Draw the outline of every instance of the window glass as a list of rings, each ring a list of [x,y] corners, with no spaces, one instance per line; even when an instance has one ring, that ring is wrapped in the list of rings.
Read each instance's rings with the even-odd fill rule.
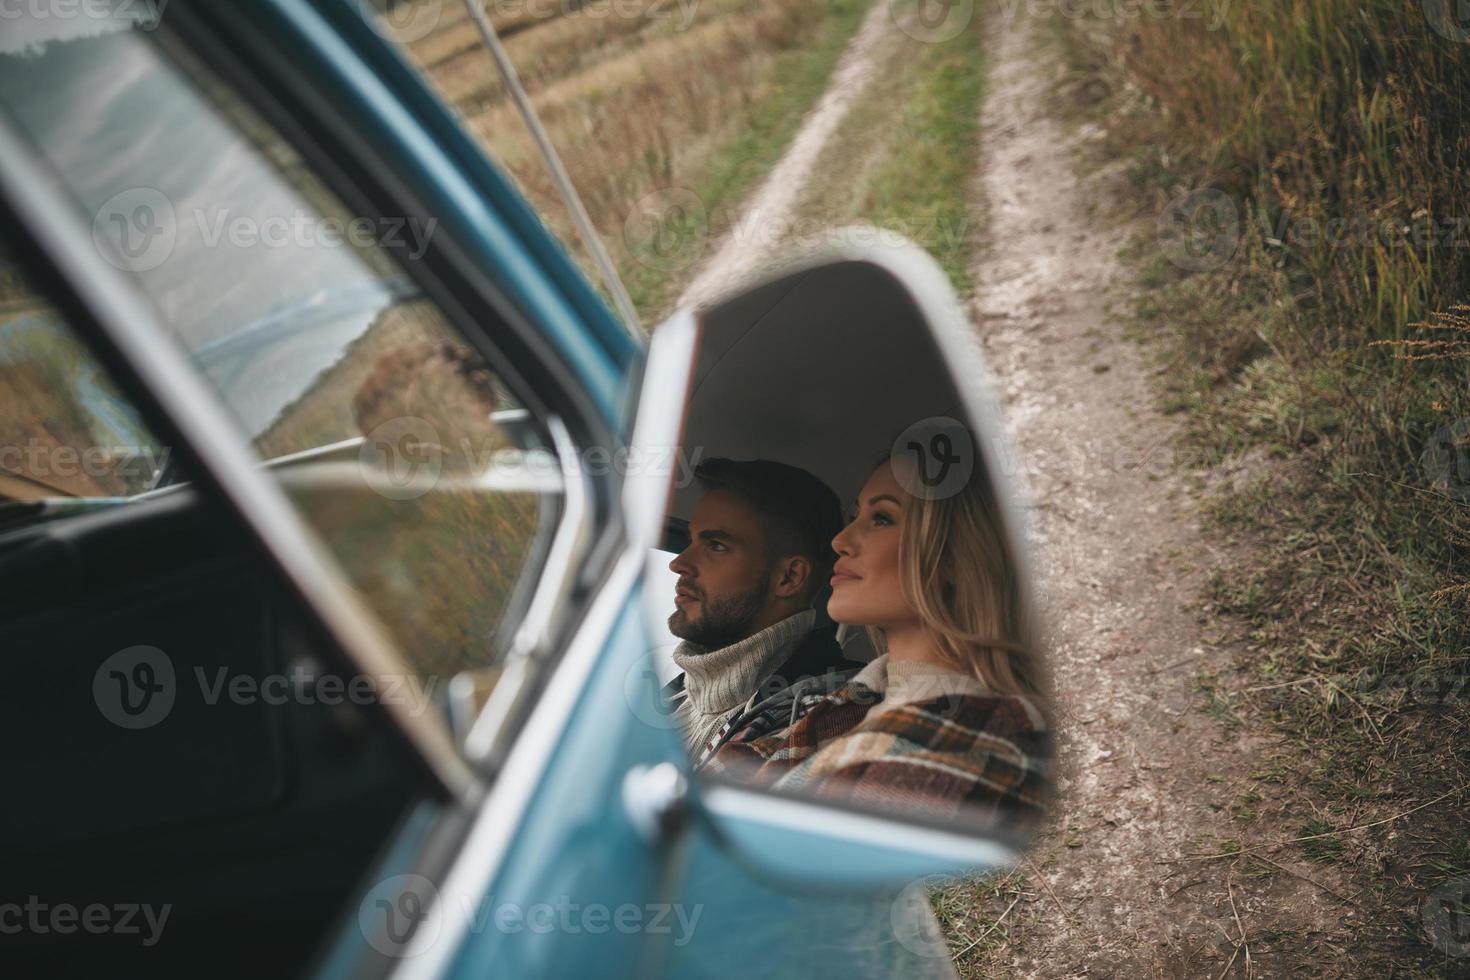
[[[144,426],[136,411],[79,343],[56,309],[33,288],[0,242],[0,527],[38,519],[48,511],[68,511],[88,501],[104,503],[144,491],[159,479],[167,463],[167,452]]]
[[[162,26],[115,18],[50,22],[21,18],[8,24],[0,49],[0,102],[60,174],[103,256],[132,277],[312,525],[419,671],[435,674],[493,665],[509,617],[525,600],[560,498],[558,470],[548,462],[537,425],[505,383],[424,298],[384,248],[400,244],[410,261],[423,254],[435,229],[432,219],[366,219],[348,211],[273,128],[232,94]]]

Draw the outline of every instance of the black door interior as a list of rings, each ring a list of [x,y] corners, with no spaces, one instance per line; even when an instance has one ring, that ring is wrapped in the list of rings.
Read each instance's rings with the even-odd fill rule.
[[[0,725],[7,756],[6,805],[0,809],[0,965],[45,967],[46,975],[162,973],[280,975],[298,972],[330,931],[409,808],[432,792],[416,763],[373,711],[352,703],[350,679],[325,655],[233,521],[187,486],[91,514],[0,530]]]

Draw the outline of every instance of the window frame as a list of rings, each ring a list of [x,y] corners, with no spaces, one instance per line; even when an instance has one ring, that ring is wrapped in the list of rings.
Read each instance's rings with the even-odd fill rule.
[[[377,33],[358,4],[341,0],[286,1],[246,9],[231,0],[181,0],[171,10],[170,29],[234,91],[281,134],[323,183],[352,213],[379,220],[389,215],[438,223],[422,255],[395,254],[395,259],[430,301],[538,419],[559,418],[577,451],[599,448],[611,453],[626,446],[643,385],[648,347],[635,344],[519,195],[496,173],[478,145],[391,42]],[[485,266],[481,252],[451,214],[432,210],[422,194],[378,153],[370,138],[321,89],[309,68],[314,62],[289,47],[312,42],[344,48],[332,57],[350,56],[403,106],[415,111],[415,122],[458,167],[457,176],[474,181],[482,203],[523,237],[518,241],[580,317],[577,326],[613,360],[624,357],[621,400],[612,413],[599,406],[584,378]],[[561,652],[584,619],[592,597],[609,582],[626,542],[624,478],[615,472],[587,481],[586,513],[592,527],[575,580],[569,582],[552,643]],[[529,686],[509,714],[485,764],[496,769],[555,665],[549,661],[525,678]]]
[[[0,116],[0,215],[14,232],[20,265],[43,295],[52,301],[155,432],[184,457],[199,486],[241,520],[265,558],[279,572],[307,618],[356,669],[381,674],[401,666],[401,658],[352,595],[342,574],[323,559],[325,552],[275,484],[239,440],[239,434],[222,405],[119,271],[107,266],[78,222],[75,203],[5,113]],[[470,799],[483,790],[478,776],[459,755],[445,728],[426,716],[415,718],[375,699],[371,709],[388,717],[411,745],[430,778],[449,798]]]
[[[0,112],[0,215],[10,218],[20,267],[59,310],[161,439],[172,445],[203,491],[221,499],[243,523],[314,621],[356,669],[399,667],[406,662],[355,601],[335,566],[310,553],[310,533],[238,438],[216,397],[193,372],[133,283],[91,249],[71,197],[5,113]],[[349,128],[312,87],[301,85],[304,68],[285,56],[278,42],[232,5],[205,2],[171,9],[169,29],[241,99],[276,129],[318,179],[356,215],[429,218],[418,196]],[[530,318],[522,313],[444,223],[419,259],[389,248],[396,262],[538,421],[562,420],[562,449],[621,445],[614,425]],[[606,583],[623,548],[617,476],[594,480],[575,467],[585,487],[583,525],[562,550],[570,553],[565,580],[547,583],[548,565],[536,565],[534,593],[554,592],[555,617],[543,614],[538,659],[500,721],[494,760],[468,759],[462,741],[437,722],[403,717],[381,705],[448,797],[468,802],[484,794],[489,767],[476,762],[502,763],[566,643],[584,619],[590,600]],[[144,352],[161,341],[171,345],[166,357]],[[222,23],[240,31],[225,42],[216,30]],[[640,357],[627,369],[627,381],[637,381]],[[300,535],[300,547],[291,548],[289,536]],[[163,378],[181,386],[164,391]]]

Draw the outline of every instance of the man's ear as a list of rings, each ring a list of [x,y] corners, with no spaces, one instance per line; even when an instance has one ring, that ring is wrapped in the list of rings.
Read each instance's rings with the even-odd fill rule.
[[[813,570],[811,561],[803,555],[793,555],[781,559],[778,564],[778,574],[775,581],[775,595],[780,598],[790,598],[801,595],[810,580]]]

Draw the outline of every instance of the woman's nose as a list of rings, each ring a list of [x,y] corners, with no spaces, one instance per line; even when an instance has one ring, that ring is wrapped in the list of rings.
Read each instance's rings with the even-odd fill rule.
[[[832,549],[839,555],[843,556],[847,556],[851,553],[850,541],[848,533],[853,524],[850,523],[835,535],[831,542]]]

